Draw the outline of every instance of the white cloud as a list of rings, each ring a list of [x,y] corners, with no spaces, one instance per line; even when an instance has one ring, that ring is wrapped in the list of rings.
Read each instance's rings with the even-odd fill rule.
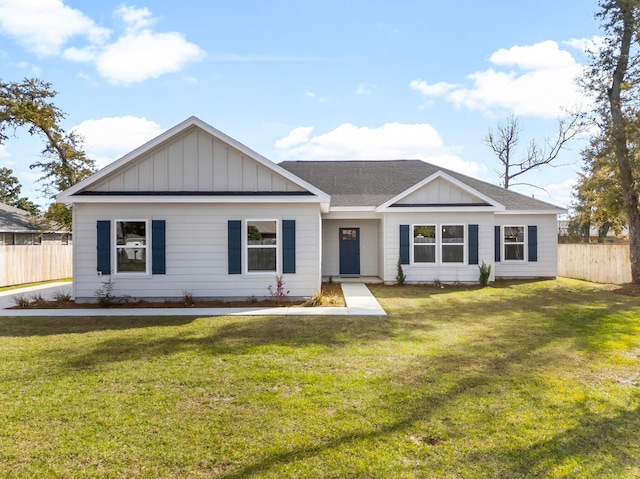
[[[373,91],[376,87],[376,85],[372,85],[367,83],[363,83],[359,84],[355,92],[356,94],[363,95],[369,95],[373,93]]]
[[[182,35],[176,32],[164,33],[154,33],[148,30],[123,36],[114,43],[107,46],[97,59],[96,65],[99,75],[114,83],[130,83],[143,81],[149,78],[156,78],[166,73],[179,71],[188,62],[201,60],[205,55],[204,51],[200,47],[185,40]]]
[[[476,173],[481,169],[477,163],[463,161],[456,153],[454,148],[446,147],[438,132],[429,124],[411,124],[387,123],[379,127],[359,127],[346,122],[328,133],[311,136],[312,127],[300,127],[295,129],[286,137],[276,142],[276,147],[282,151],[282,160],[380,160],[403,159],[419,159],[468,174]]]
[[[598,36],[593,36],[589,38],[573,38],[567,41],[564,41],[563,43],[583,53],[590,52],[597,52],[605,43],[605,38]]]
[[[122,19],[128,26],[129,31],[133,32],[141,30],[141,29],[150,27],[155,21],[152,16],[151,12],[146,8],[138,8],[131,6],[122,6],[115,10],[114,14]]]
[[[310,133],[313,131],[314,127],[298,127],[291,131],[288,136],[275,142],[275,146],[280,149],[286,149],[298,144],[303,143],[308,141]]]
[[[435,84],[431,85],[424,81],[419,79],[410,82],[410,88],[419,91],[422,95],[429,96],[440,96],[455,88],[455,85],[444,82],[439,82]]]
[[[531,46],[515,46],[509,49],[500,49],[492,54],[489,59],[493,64],[506,66],[513,65],[525,70],[546,70],[561,69],[574,66],[576,63],[570,53],[559,49],[557,43],[553,41],[544,41]]]
[[[86,120],[71,129],[84,137],[84,148],[89,157],[95,160],[99,167],[103,167],[127,153],[149,141],[163,132],[162,128],[155,122],[143,118],[131,116],[109,117],[96,120]]]
[[[7,158],[11,156],[11,155],[7,150],[6,145],[4,145],[0,144],[0,158]]]
[[[74,36],[86,37],[91,43],[102,43],[109,37],[110,30],[97,25],[89,18],[80,11],[66,6],[59,0],[0,0],[0,28],[9,35],[15,38],[27,48],[40,56],[54,55],[59,54],[61,47]]]
[[[180,32],[155,33],[151,28],[155,21],[149,9],[122,5],[114,11],[114,15],[124,23],[124,33],[112,42],[108,41],[112,31],[99,26],[82,12],[64,5],[61,0],[0,0],[0,29],[13,37],[40,56],[57,55],[70,61],[95,63],[99,75],[111,82],[125,84],[142,81],[181,70],[187,63],[204,59],[205,53],[198,45],[188,42]],[[74,37],[85,38],[85,44],[63,47]]]
[[[491,55],[490,62],[497,67],[473,73],[467,77],[473,84],[466,88],[442,82],[430,85],[420,79],[412,81],[410,86],[426,96],[431,95],[442,96],[459,107],[463,107],[491,112],[496,109],[510,110],[517,115],[550,118],[564,116],[568,110],[589,104],[589,100],[579,90],[576,84],[576,79],[581,73],[583,67],[566,51],[559,48],[557,42],[546,41],[530,46],[515,46],[509,49],[500,49]],[[512,67],[507,69],[499,67]]]

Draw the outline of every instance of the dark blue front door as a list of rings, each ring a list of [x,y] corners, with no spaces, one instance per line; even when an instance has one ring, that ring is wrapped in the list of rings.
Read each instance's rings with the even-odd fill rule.
[[[339,245],[340,265],[340,275],[360,275],[360,255],[359,228],[339,228],[339,233],[340,241]]]

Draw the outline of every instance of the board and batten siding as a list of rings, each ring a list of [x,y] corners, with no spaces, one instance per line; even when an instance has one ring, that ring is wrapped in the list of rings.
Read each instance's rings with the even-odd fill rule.
[[[115,172],[93,187],[90,191],[107,192],[167,192],[178,191],[201,192],[299,192],[305,190],[224,142],[197,128],[191,128],[178,138],[174,138],[168,143],[159,146],[132,163],[126,164],[121,171]]]
[[[468,260],[468,224],[478,224],[478,258],[480,265],[483,260],[488,264],[493,264],[493,213],[480,212],[476,213],[427,213],[417,212],[415,213],[386,213],[383,221],[386,249],[383,280],[387,283],[394,283],[396,278],[400,244],[400,225],[440,225],[445,224],[450,225],[465,224],[465,259]],[[467,263],[463,264],[407,264],[401,265],[409,283],[429,283],[437,280],[447,283],[457,282],[466,283],[477,283],[479,279],[479,265]]]
[[[501,252],[501,261],[494,264],[495,278],[551,278],[557,276],[558,261],[557,234],[557,218],[556,214],[542,215],[527,215],[495,214],[495,226],[524,226],[525,236],[525,250],[524,254],[525,260],[521,261],[504,261],[504,247],[503,238],[500,238]],[[527,226],[537,226],[537,261],[531,262],[527,260],[529,242]],[[503,236],[503,228],[500,232]]]
[[[324,277],[333,276],[340,276],[340,271],[339,266],[340,238],[339,234],[340,228],[360,228],[360,276],[379,276],[378,258],[379,244],[379,220],[371,219],[341,220],[324,220],[323,225],[323,246],[322,273]]]
[[[275,286],[275,273],[228,274],[228,248],[227,229],[229,220],[263,219],[280,220],[288,220],[296,220],[296,274],[284,274],[285,289],[290,291],[289,297],[307,297],[320,290],[321,284],[320,262],[320,213],[318,204],[299,205],[279,204],[224,205],[218,204],[131,204],[77,204],[74,209],[74,293],[78,301],[96,300],[96,292],[109,277],[97,275],[97,231],[96,224],[98,220],[131,219],[166,220],[166,274],[152,275],[145,277],[129,277],[125,274],[111,276],[114,286],[114,295],[149,298],[181,298],[185,290],[195,297],[224,298],[257,296],[262,297],[269,296],[268,285]]]
[[[482,202],[481,200],[443,178],[437,178],[398,201],[396,204],[446,204],[475,203]]]

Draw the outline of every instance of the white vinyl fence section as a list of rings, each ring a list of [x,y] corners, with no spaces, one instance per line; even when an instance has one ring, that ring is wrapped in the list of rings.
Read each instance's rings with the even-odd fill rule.
[[[631,269],[629,255],[629,245],[605,244],[558,244],[558,275],[566,277],[586,280],[594,282],[605,283],[622,284],[631,282]]]
[[[0,287],[42,281],[72,277],[72,245],[63,245],[58,242],[50,242],[44,241],[39,245],[0,246]]]

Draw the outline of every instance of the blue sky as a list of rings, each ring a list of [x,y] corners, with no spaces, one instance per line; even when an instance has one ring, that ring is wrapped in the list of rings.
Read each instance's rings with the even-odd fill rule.
[[[529,138],[552,137],[564,108],[588,104],[572,81],[586,60],[583,48],[599,34],[596,0],[514,1],[501,0],[438,2],[429,0],[257,1],[139,1],[134,3],[45,0],[0,0],[0,58],[3,82],[35,76],[51,83],[59,94],[55,102],[68,115],[63,126],[84,134],[86,150],[102,167],[193,114],[277,163],[282,160],[381,159],[420,158],[497,184],[497,161],[483,141],[487,131],[514,113],[523,126],[522,153]],[[579,150],[585,143],[575,142],[559,159],[557,168],[548,168],[523,178],[547,191],[523,187],[515,190],[567,207],[580,162]],[[23,185],[23,192],[41,204],[48,202],[33,191],[38,174],[27,167],[37,159],[41,144],[31,140],[23,130],[0,147],[0,164],[13,169]]]

